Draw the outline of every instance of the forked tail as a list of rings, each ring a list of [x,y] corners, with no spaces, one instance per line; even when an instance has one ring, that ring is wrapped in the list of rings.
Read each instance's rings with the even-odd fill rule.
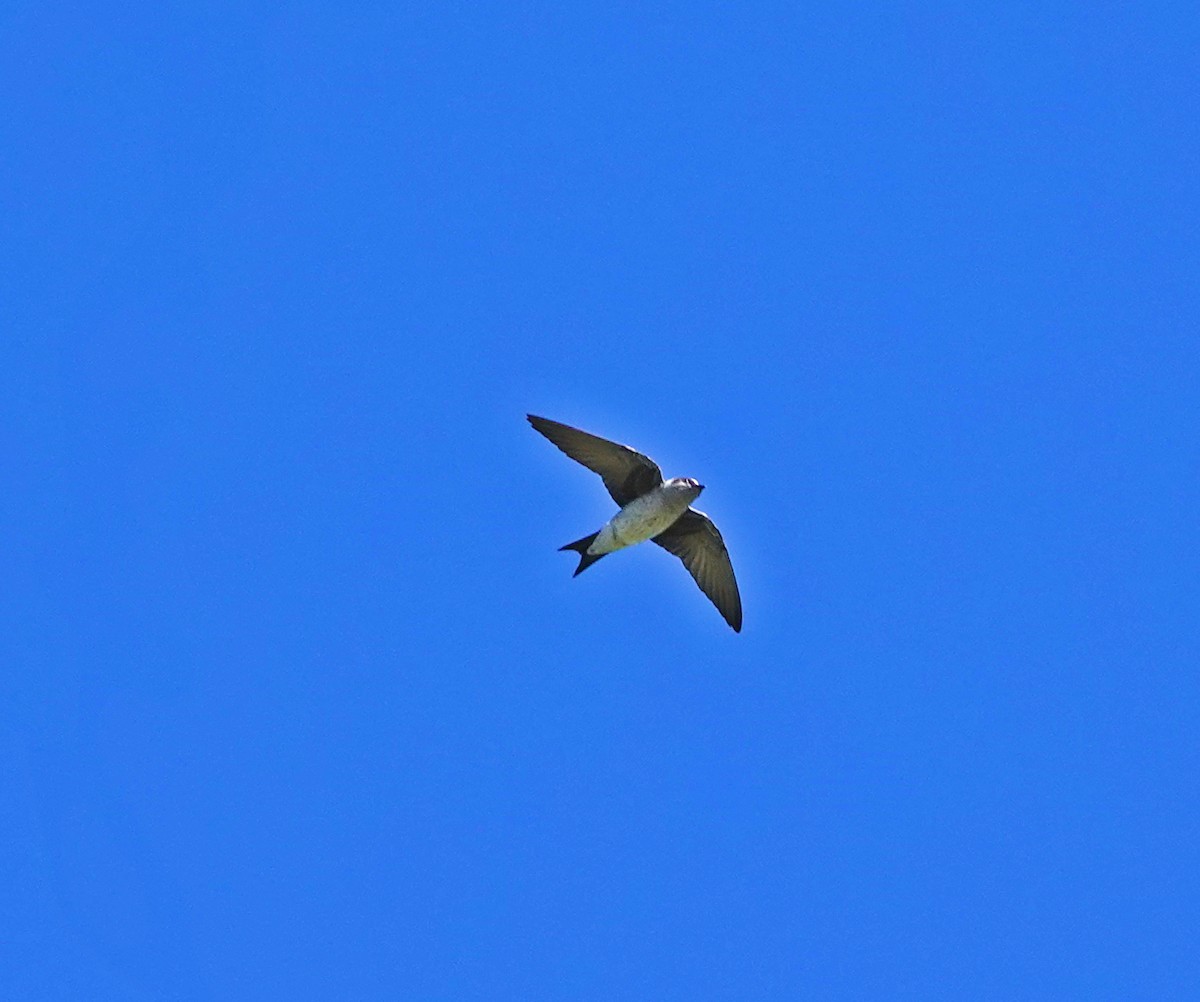
[[[580,553],[580,562],[573,575],[577,576],[606,554],[591,555],[586,552],[588,548],[600,533],[596,532],[574,542],[567,544],[560,548],[560,552],[569,550]]]

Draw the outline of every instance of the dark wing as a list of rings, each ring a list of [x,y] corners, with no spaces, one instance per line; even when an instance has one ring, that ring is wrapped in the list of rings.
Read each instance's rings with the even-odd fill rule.
[[[606,440],[558,422],[532,415],[526,415],[533,428],[542,434],[568,456],[601,476],[611,496],[621,507],[663,483],[661,470],[652,460],[629,447]]]
[[[681,559],[701,589],[712,602],[735,632],[740,632],[742,624],[742,609],[740,596],[729,555],[721,534],[706,514],[690,508],[671,527],[652,540]]]

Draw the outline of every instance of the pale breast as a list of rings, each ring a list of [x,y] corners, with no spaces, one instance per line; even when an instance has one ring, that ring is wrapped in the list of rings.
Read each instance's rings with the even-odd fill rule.
[[[690,498],[673,493],[668,495],[660,489],[656,489],[629,503],[612,520],[610,524],[616,541],[623,546],[633,545],[658,535],[671,526],[688,507]]]

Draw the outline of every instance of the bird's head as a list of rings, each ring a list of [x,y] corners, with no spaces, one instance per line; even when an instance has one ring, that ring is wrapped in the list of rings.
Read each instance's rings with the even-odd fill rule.
[[[697,480],[690,478],[676,478],[672,481],[672,485],[678,490],[682,492],[691,494],[692,498],[698,496],[704,489],[704,485],[700,484]]]

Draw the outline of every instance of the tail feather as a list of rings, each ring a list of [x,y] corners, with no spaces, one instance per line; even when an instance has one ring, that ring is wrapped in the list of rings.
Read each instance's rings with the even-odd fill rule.
[[[588,548],[600,533],[596,532],[574,542],[567,544],[560,548],[560,552],[570,550],[580,554],[580,562],[572,577],[576,576],[607,554],[592,555],[587,553]]]

